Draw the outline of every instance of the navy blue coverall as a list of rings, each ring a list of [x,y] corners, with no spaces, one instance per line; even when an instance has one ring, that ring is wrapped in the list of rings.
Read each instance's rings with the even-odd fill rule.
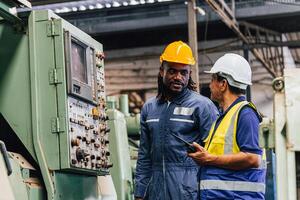
[[[178,136],[191,143],[194,141],[201,144],[209,132],[211,125],[217,119],[218,112],[214,104],[208,98],[204,97],[199,94],[188,89],[185,89],[174,99],[170,102],[158,100],[157,98],[152,98],[144,104],[141,114],[141,131],[140,146],[137,164],[135,182],[136,186],[135,191],[135,197],[139,197],[152,200],[190,200],[197,199],[198,185],[197,178],[197,174],[199,170],[199,166],[191,158],[187,156],[187,147],[170,133],[171,131]]]

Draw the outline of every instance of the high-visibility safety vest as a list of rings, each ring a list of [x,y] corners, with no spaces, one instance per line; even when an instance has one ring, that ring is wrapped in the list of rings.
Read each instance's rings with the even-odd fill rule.
[[[260,167],[241,170],[231,170],[210,166],[203,166],[201,170],[200,183],[200,199],[264,199],[265,187],[266,162],[265,153],[262,154]],[[247,101],[243,101],[236,104],[229,110],[219,124],[215,131],[215,123],[213,124],[209,134],[205,141],[205,145],[204,147],[210,154],[219,155],[234,154],[240,152],[240,150],[236,140],[238,117],[241,110],[244,106],[249,106],[253,108],[253,110],[257,112],[255,106]]]

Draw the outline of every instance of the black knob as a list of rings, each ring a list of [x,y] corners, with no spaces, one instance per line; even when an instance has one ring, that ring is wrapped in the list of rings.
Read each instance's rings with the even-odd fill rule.
[[[100,142],[103,143],[104,143],[104,139],[105,138],[101,137]]]
[[[110,163],[106,165],[106,168],[110,168],[113,167],[113,163]]]
[[[99,132],[95,130],[93,130],[93,133],[97,135],[99,134]]]
[[[85,158],[85,154],[84,150],[83,150],[79,148],[77,148],[76,153],[76,157],[77,161],[80,161],[84,159]]]
[[[78,162],[74,159],[72,159],[71,162],[72,165],[74,165]]]
[[[105,130],[105,134],[106,133],[110,132],[110,128],[108,126]]]
[[[101,168],[101,164],[97,163],[96,166],[96,168]]]

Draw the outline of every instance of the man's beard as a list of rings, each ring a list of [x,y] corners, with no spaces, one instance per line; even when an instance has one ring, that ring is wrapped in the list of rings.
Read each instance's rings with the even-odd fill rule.
[[[163,89],[166,93],[168,96],[172,96],[172,97],[177,95],[184,91],[187,87],[187,85],[185,85],[181,82],[176,82],[182,85],[182,89],[179,91],[174,91],[170,89],[171,82],[170,84],[169,82],[169,86],[166,86],[164,83],[163,85]]]

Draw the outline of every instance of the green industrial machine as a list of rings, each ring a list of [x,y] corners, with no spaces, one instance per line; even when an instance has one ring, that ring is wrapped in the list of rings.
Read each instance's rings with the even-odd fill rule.
[[[102,45],[88,35],[64,20],[50,11],[31,11],[18,16],[11,12],[10,6],[18,4],[23,1],[0,1],[0,72],[0,140],[4,142],[7,149],[0,154],[0,185],[7,188],[7,194],[14,197],[9,199],[57,199],[71,200],[94,199],[116,199],[114,187],[109,175],[109,168],[113,167],[110,160],[108,117],[106,111],[106,104],[104,74],[104,57]],[[5,168],[13,170],[9,176],[2,177],[5,172]],[[0,199],[7,198],[1,191]]]
[[[268,150],[269,154],[267,154],[268,162],[267,185],[267,190],[266,199],[271,200],[280,199],[293,200],[300,200],[300,139],[299,135],[300,127],[300,119],[298,115],[300,108],[300,68],[286,68],[284,70],[283,77],[276,78],[273,82],[274,96],[273,111],[274,109],[274,118],[270,120],[264,120],[260,127],[260,145]]]
[[[128,109],[128,95],[121,95],[119,100],[115,97],[107,97],[107,101],[108,107],[107,113],[109,117],[109,121],[108,123],[111,130],[109,139],[110,141],[110,151],[114,153],[111,156],[111,160],[114,164],[111,170],[112,177],[114,182],[118,198],[118,200],[130,200],[134,199],[133,192],[134,185],[133,180],[136,162],[137,158],[138,146],[135,142],[131,137],[140,135],[140,115],[130,115]]]

